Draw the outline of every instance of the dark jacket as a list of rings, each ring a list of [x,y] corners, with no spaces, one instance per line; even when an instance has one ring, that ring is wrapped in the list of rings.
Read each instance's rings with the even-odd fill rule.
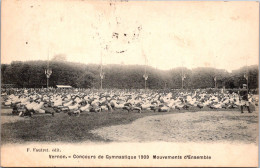
[[[239,91],[239,94],[242,100],[244,100],[248,101],[248,91],[245,89],[243,89]]]

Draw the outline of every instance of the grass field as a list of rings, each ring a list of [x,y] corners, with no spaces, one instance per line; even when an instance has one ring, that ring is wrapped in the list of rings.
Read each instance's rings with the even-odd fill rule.
[[[230,121],[231,124],[226,125],[222,123],[223,129],[217,130],[217,132],[210,132],[210,134],[220,133],[218,131],[229,131],[242,129],[244,133],[234,139],[240,139],[246,135],[248,129],[249,136],[248,142],[252,142],[256,141],[257,131],[254,135],[254,129],[257,129],[258,123],[258,115],[257,111],[252,114],[241,114],[238,108],[219,113],[215,110],[204,108],[197,113],[198,109],[196,108],[188,110],[175,111],[164,113],[145,111],[141,113],[121,111],[93,113],[82,113],[79,117],[71,116],[65,113],[56,113],[54,117],[47,114],[36,115],[32,118],[22,118],[11,114],[12,109],[1,109],[1,140],[3,144],[8,143],[39,142],[83,142],[92,141],[96,142],[125,141],[123,140],[129,141],[133,140],[140,141],[144,140],[145,142],[151,136],[151,140],[167,140],[167,134],[172,137],[173,131],[163,131],[164,133],[163,138],[157,137],[163,135],[159,134],[166,124],[167,126],[167,130],[182,130],[180,134],[184,133],[181,139],[168,139],[171,140],[185,140],[184,132],[190,135],[190,131],[194,132],[194,126],[203,124],[206,121],[210,126],[203,125],[210,128],[223,119],[224,116],[225,121]],[[126,136],[136,133],[137,134],[143,134],[145,133],[136,131],[136,126],[130,126],[136,123],[146,123],[141,119],[149,119],[149,116],[155,118],[153,123],[146,125],[142,125],[143,129],[151,133],[146,135],[148,137],[141,137],[141,140],[137,135],[136,139],[126,139],[115,138],[119,135],[113,133],[114,130],[109,128],[117,127],[116,133],[121,131],[121,135]],[[171,116],[175,121],[182,122],[179,124],[170,125],[168,120]],[[197,134],[202,132],[199,130],[195,130],[196,135]],[[233,128],[230,130],[226,130],[226,126]],[[241,125],[241,120],[248,121]],[[159,126],[156,118],[159,118],[160,123]],[[122,132],[119,128],[123,128],[126,132]],[[112,136],[105,136],[106,132]],[[207,136],[207,133],[203,133],[203,136]],[[162,128],[157,130],[156,123],[159,128]],[[151,127],[155,127],[151,129],[144,127]],[[187,136],[188,140],[192,136]],[[203,114],[203,118],[199,116]],[[224,135],[221,139],[225,139]],[[153,133],[153,130],[158,133]],[[92,130],[97,130],[96,132]]]

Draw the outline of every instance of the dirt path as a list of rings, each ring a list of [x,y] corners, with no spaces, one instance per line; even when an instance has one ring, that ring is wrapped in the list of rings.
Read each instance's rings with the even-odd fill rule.
[[[129,142],[158,141],[181,142],[187,142],[191,141],[194,142],[213,141],[211,142],[220,141],[239,141],[245,143],[256,143],[258,138],[258,110],[250,114],[248,113],[241,114],[240,112],[236,111],[210,111],[208,112],[204,111],[202,112],[190,112],[174,114],[154,116],[150,116],[143,118],[137,120],[130,124],[113,126],[100,128],[92,131],[92,133],[96,134],[106,139],[114,141]]]

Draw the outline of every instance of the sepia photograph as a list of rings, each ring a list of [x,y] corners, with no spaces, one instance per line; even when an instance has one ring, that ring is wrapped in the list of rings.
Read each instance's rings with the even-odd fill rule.
[[[104,166],[152,166],[172,167],[177,166],[249,166],[258,167],[259,114],[259,2],[255,1],[153,1],[107,0],[98,1],[86,0],[2,0],[1,5],[1,161],[1,167],[22,166],[89,166],[93,167]]]

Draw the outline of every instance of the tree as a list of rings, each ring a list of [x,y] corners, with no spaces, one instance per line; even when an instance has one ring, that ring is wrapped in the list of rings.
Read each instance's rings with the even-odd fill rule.
[[[51,61],[53,61],[62,62],[67,61],[67,56],[64,54],[57,54],[59,55],[55,55],[52,59]]]
[[[178,89],[182,87],[181,79],[182,69],[185,74],[184,87],[185,89],[194,88],[214,88],[214,78],[216,75],[219,88],[224,86],[227,88],[239,88],[242,84],[246,83],[246,79],[244,77],[245,72],[248,72],[249,80],[249,88],[252,89],[258,88],[258,66],[243,67],[231,73],[224,70],[209,68],[196,68],[191,70],[186,68],[175,68],[171,70],[160,70],[148,66],[147,69],[148,78],[147,83],[148,88],[153,89]],[[55,61],[53,62],[49,62],[49,66],[53,72],[49,80],[50,84],[52,87],[58,84],[70,85],[74,87],[87,88],[100,88],[100,66],[95,64],[88,64],[88,65],[77,63]],[[2,84],[15,84],[20,87],[46,87],[46,78],[44,71],[47,66],[47,61],[28,61],[26,62],[13,62],[10,64],[1,64],[1,80]],[[139,89],[144,88],[144,80],[143,76],[144,72],[144,66],[138,65],[104,65],[103,69],[105,73],[105,77],[103,83],[104,88]]]

